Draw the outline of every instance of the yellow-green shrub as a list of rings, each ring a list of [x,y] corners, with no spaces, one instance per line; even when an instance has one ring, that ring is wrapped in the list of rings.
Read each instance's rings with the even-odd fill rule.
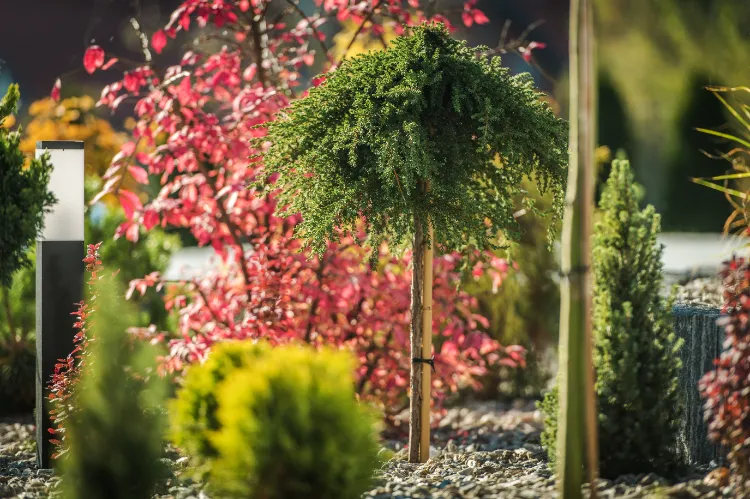
[[[268,350],[268,345],[264,343],[257,343],[233,341],[216,345],[204,364],[194,366],[188,370],[183,386],[170,406],[170,423],[172,440],[184,452],[200,464],[205,464],[216,456],[216,451],[208,434],[219,429],[219,423],[216,416],[217,404],[216,395],[219,384],[231,374]]]
[[[346,353],[329,350],[316,351],[298,346],[275,347],[231,375],[219,388],[217,397],[219,430],[212,435],[212,442],[218,454],[211,471],[213,488],[220,494],[231,497],[274,499],[298,498],[335,499],[358,499],[371,483],[372,474],[378,463],[375,414],[355,399],[353,376],[354,360]]]

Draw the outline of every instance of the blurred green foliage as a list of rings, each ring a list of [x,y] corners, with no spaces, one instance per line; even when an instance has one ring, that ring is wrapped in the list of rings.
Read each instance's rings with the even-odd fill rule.
[[[674,153],[669,164],[668,182],[671,187],[667,193],[663,221],[672,230],[684,231],[703,230],[718,232],[722,227],[722,222],[728,218],[732,212],[732,207],[723,196],[691,181],[693,177],[713,176],[724,172],[730,165],[716,157],[701,153],[703,151],[714,154],[721,141],[714,136],[700,133],[694,129],[698,126],[717,127],[727,121],[724,109],[714,95],[705,89],[711,78],[695,76],[692,80],[692,87],[689,93],[689,102],[678,123],[679,140],[686,145]]]
[[[170,432],[172,440],[186,455],[190,456],[194,463],[199,469],[207,467],[217,456],[217,452],[210,436],[220,429],[217,413],[218,405],[217,397],[219,385],[239,370],[248,365],[267,353],[270,347],[265,343],[257,343],[234,341],[228,341],[215,346],[205,363],[189,368],[177,397],[170,402]]]
[[[56,201],[54,194],[50,191],[48,186],[53,167],[47,154],[28,162],[20,147],[21,139],[21,129],[9,130],[15,121],[13,115],[16,111],[20,95],[18,85],[12,84],[9,88],[7,94],[0,99],[0,218],[2,225],[0,232],[0,286],[7,287],[11,286],[13,276],[17,270],[30,265],[26,252],[40,234],[44,225],[44,215],[51,210]]]
[[[750,33],[747,29],[747,20],[750,16],[750,2],[743,0],[597,0],[595,12],[599,71],[620,99],[622,108],[626,110],[627,135],[621,135],[624,143],[607,143],[601,122],[618,123],[622,118],[600,109],[600,143],[613,149],[626,148],[646,189],[648,202],[665,215],[664,230],[717,230],[712,220],[724,216],[726,210],[714,203],[711,192],[699,192],[689,179],[697,169],[708,168],[702,176],[714,175],[722,166],[706,163],[695,145],[701,135],[692,128],[712,125],[705,122],[706,113],[713,117],[722,106],[703,99],[696,91],[701,84],[739,86],[750,79],[750,67],[747,63],[747,55],[750,50]],[[681,209],[690,204],[690,210]]]
[[[32,264],[15,272],[10,288],[0,288],[0,400],[5,401],[0,412],[22,413],[30,411],[34,404],[35,378],[35,348],[34,344],[35,316],[35,252],[32,246],[27,255]],[[91,207],[85,221],[85,235],[87,243],[92,244],[103,241],[100,251],[103,261],[110,269],[120,269],[118,280],[124,287],[131,279],[140,278],[150,272],[166,270],[171,254],[181,246],[179,236],[166,233],[157,227],[142,236],[136,244],[121,238],[113,241],[112,237],[118,225],[124,221],[124,215],[119,207],[101,205],[103,212],[96,221],[92,221]],[[176,317],[166,312],[161,294],[151,290],[142,298],[137,293],[130,299],[137,305],[128,327],[145,327],[154,323],[159,330],[175,330]],[[74,312],[75,306],[71,301],[70,310]],[[97,182],[96,178],[89,178],[90,183]]]
[[[92,327],[93,336],[92,351],[74,395],[77,409],[66,421],[66,441],[70,450],[59,461],[58,467],[62,470],[64,497],[71,499],[143,499],[152,495],[158,479],[164,476],[165,470],[159,460],[162,454],[163,417],[158,409],[165,396],[166,380],[155,374],[155,352],[149,343],[134,341],[125,329],[136,321],[134,306],[122,298],[123,291],[120,284],[113,278],[103,278],[96,284],[97,318]]]
[[[217,390],[219,428],[212,439],[219,455],[212,469],[213,486],[223,497],[263,499],[307,498],[330,499],[357,499],[370,487],[374,470],[378,466],[377,423],[379,419],[373,411],[355,398],[353,375],[355,364],[354,359],[348,352],[289,345],[275,347],[228,378]]]
[[[44,226],[44,216],[56,201],[48,186],[53,167],[47,153],[37,159],[27,160],[20,147],[21,139],[21,129],[10,130],[15,121],[13,115],[16,111],[20,96],[18,85],[12,84],[0,102],[0,320],[0,401],[0,413],[30,410],[34,401],[34,379],[35,375],[33,338],[27,329],[34,319],[34,294],[24,289],[24,285],[35,282],[29,269],[33,264],[33,254],[29,254],[28,247],[33,247]]]
[[[489,319],[488,333],[503,344],[518,344],[527,348],[527,367],[522,369],[498,367],[486,378],[483,396],[496,397],[498,393],[510,397],[538,397],[547,385],[550,374],[546,357],[549,350],[557,343],[559,319],[559,296],[558,275],[559,267],[554,248],[547,244],[547,236],[550,230],[549,223],[560,223],[553,218],[535,216],[531,213],[525,213],[517,218],[521,231],[520,240],[508,244],[508,249],[497,251],[498,256],[508,258],[514,267],[495,292],[490,277],[484,276],[478,280],[468,277],[464,283],[465,289],[478,300],[480,313]],[[528,180],[522,185],[541,212],[551,209],[552,201],[550,194],[540,195],[533,181]],[[553,227],[554,232],[558,231],[559,227]]]

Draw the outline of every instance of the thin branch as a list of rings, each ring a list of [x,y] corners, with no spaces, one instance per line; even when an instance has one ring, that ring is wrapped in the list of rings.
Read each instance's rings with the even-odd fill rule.
[[[528,25],[517,39],[518,43],[523,43],[528,35],[535,29],[545,23],[545,20],[541,19]]]
[[[319,306],[320,300],[320,294],[314,298],[314,299],[311,305],[310,311],[308,315],[308,320],[305,334],[304,339],[305,343],[310,343],[311,339],[313,324],[313,318],[317,312]],[[326,264],[325,260],[321,259],[317,270],[315,275],[318,283],[321,284],[321,282]]]
[[[382,2],[382,0],[377,0],[376,2],[361,23],[348,44],[342,55],[342,59],[344,58],[354,44],[358,36],[364,28],[367,23],[371,20],[374,15],[376,10]]]
[[[200,295],[206,307],[210,312],[215,322],[225,327],[230,330],[233,328],[226,323],[226,322],[221,320],[216,312],[210,304],[208,299],[198,283],[193,282],[195,289]]]
[[[149,42],[147,37],[142,31],[139,23],[135,18],[131,18],[130,23],[133,28],[138,36],[141,42],[141,48],[145,58],[146,62],[150,64],[152,61],[152,57],[149,48]]]
[[[322,35],[314,24],[314,23],[302,10],[299,6],[297,0],[285,0],[292,8],[295,11],[304,19],[308,22],[308,26],[309,26],[314,36],[318,41],[321,47],[329,61],[333,64],[335,62],[331,53],[330,53],[326,43],[324,41]]]
[[[268,86],[268,77],[266,73],[266,69],[263,65],[264,59],[264,48],[262,44],[262,40],[259,23],[255,16],[251,16],[249,20],[251,29],[251,34],[253,41],[253,58],[256,64],[258,78],[264,89]]]
[[[239,265],[245,281],[245,292],[249,303],[252,301],[249,290],[250,282],[251,282],[247,267],[247,263],[245,259],[243,246],[239,236],[239,230],[229,217],[223,202],[220,201],[216,203],[220,221],[225,224],[232,238],[236,248]],[[205,178],[207,183],[212,190],[215,197],[217,191],[214,179],[209,174],[210,172],[203,161],[198,161],[198,165]]]

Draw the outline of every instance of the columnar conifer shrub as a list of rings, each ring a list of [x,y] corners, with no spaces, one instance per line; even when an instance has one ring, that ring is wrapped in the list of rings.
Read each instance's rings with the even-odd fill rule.
[[[672,473],[677,465],[676,447],[682,404],[677,382],[681,365],[677,352],[682,342],[674,335],[671,313],[672,301],[661,297],[662,276],[661,247],[656,239],[660,231],[660,218],[651,205],[643,209],[638,206],[643,192],[635,183],[629,163],[625,160],[615,160],[600,202],[600,217],[595,227],[593,252],[594,274],[594,361],[599,412],[599,435],[600,472],[603,477],[611,478],[630,473]],[[546,426],[542,439],[550,457],[554,462],[557,425],[557,389],[547,395],[542,405]]]
[[[213,435],[213,442],[218,452],[218,458],[212,466],[213,485],[222,496],[237,498],[270,499],[303,498],[336,499],[357,499],[371,484],[373,471],[378,464],[377,417],[367,406],[355,399],[353,378],[354,360],[348,353],[327,348],[317,351],[308,347],[290,345],[271,349],[231,375],[217,389],[219,430]]]
[[[117,290],[117,281],[108,276],[104,280],[100,274],[96,285],[96,320],[91,324],[95,340],[91,344],[91,350],[72,397],[76,408],[65,421],[66,442],[70,451],[58,462],[62,472],[65,497],[72,499],[86,498],[97,499],[122,498],[143,499],[152,495],[157,481],[164,472],[159,460],[162,454],[162,418],[158,410],[164,396],[164,379],[154,375],[155,353],[148,344],[132,341],[125,329],[136,316],[122,299],[121,290]]]
[[[727,456],[733,475],[733,479],[738,488],[737,495],[746,494],[750,486],[750,307],[750,266],[744,258],[735,258],[725,263],[721,273],[724,283],[724,305],[720,322],[725,327],[726,337],[722,354],[716,361],[716,369],[705,374],[700,383],[701,394],[705,401],[705,417],[709,425],[709,435],[712,440],[722,445],[728,452]]]
[[[197,365],[188,369],[183,383],[176,397],[171,403],[170,412],[170,423],[172,438],[178,447],[200,465],[206,464],[217,455],[210,435],[220,429],[217,417],[217,397],[219,385],[245,366],[249,365],[259,357],[267,354],[270,347],[266,342],[253,343],[248,341],[227,341],[214,348],[206,361],[201,365]]]

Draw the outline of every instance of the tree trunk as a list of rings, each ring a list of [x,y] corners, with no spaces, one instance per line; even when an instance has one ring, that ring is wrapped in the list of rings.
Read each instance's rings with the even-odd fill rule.
[[[570,161],[562,239],[562,264],[560,346],[560,405],[557,448],[558,484],[561,497],[568,499],[582,498],[581,488],[584,477],[584,464],[588,465],[590,483],[594,482],[598,460],[597,452],[598,448],[592,357],[591,287],[590,282],[591,240],[594,194],[595,114],[593,56],[593,38],[591,0],[571,0],[570,24]],[[592,487],[592,498],[597,490]]]
[[[423,311],[424,273],[424,255],[425,241],[421,222],[415,213],[414,222],[414,235],[412,251],[412,263],[413,269],[411,295],[411,335],[410,339],[411,359],[422,358]],[[422,392],[423,363],[411,361],[410,390],[409,463],[416,463],[421,462],[420,444],[421,436],[421,411],[423,399]],[[426,452],[429,454],[429,446]]]

